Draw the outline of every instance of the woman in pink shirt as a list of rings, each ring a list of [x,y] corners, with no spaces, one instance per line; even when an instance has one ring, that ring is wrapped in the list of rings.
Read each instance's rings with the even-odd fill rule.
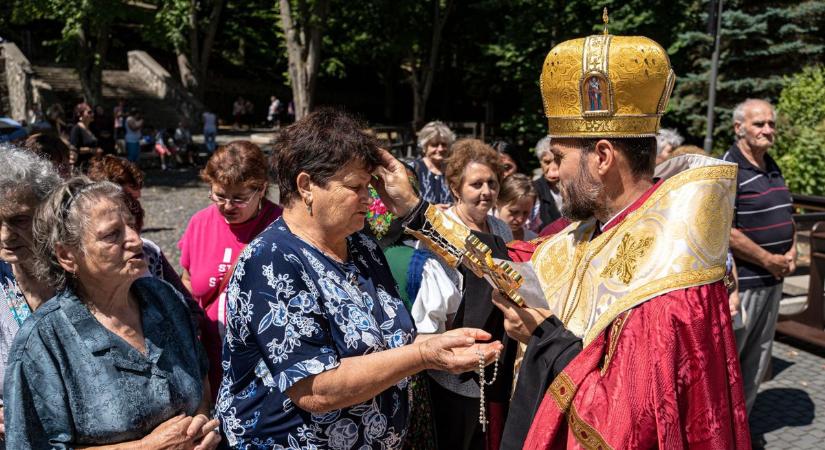
[[[213,399],[221,380],[221,366],[222,332],[225,314],[224,278],[228,276],[238,256],[248,243],[281,215],[282,208],[266,198],[268,183],[266,159],[259,147],[247,141],[234,141],[217,149],[201,173],[201,178],[211,186],[210,197],[213,204],[194,214],[178,244],[181,251],[180,263],[183,268],[182,281],[207,314],[202,327],[202,343],[206,349],[210,364],[209,377]]]

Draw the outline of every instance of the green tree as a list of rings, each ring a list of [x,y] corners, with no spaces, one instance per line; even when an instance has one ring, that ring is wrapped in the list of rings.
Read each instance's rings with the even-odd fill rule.
[[[822,175],[825,171],[825,105],[822,101],[825,96],[825,66],[806,67],[802,72],[785,79],[785,86],[780,95],[777,103],[778,133],[775,151],[778,163],[782,168],[788,186],[792,192],[810,195],[825,195],[825,186],[822,182]]]
[[[16,23],[25,23],[40,19],[53,20],[62,24],[61,38],[48,43],[57,47],[61,60],[71,62],[79,77],[85,101],[92,104],[99,104],[102,98],[102,69],[106,59],[111,40],[111,31],[114,24],[125,18],[129,9],[123,5],[113,6],[111,1],[103,0],[13,0],[13,18]]]
[[[823,17],[825,13],[825,1],[811,0],[802,2],[788,1],[753,1],[736,0],[726,1],[722,19],[721,50],[715,111],[714,150],[720,153],[733,142],[731,110],[736,104],[747,98],[762,98],[775,101],[785,82],[783,76],[796,72],[806,64],[822,62],[825,48],[825,35],[823,31]],[[679,62],[681,70],[671,104],[670,119],[694,137],[704,136],[712,39],[704,30],[708,15],[700,9],[706,6],[694,1],[692,15],[687,16],[681,32],[668,48],[673,60]]]
[[[218,29],[225,0],[161,0],[158,5],[159,9],[154,19],[155,27],[148,27],[148,34],[163,47],[171,46],[176,56],[177,63],[181,84],[199,100],[203,99],[207,73]]]

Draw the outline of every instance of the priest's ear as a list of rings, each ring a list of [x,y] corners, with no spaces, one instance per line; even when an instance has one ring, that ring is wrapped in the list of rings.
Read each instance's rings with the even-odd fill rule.
[[[595,143],[592,153],[597,157],[597,168],[599,176],[603,176],[610,172],[618,162],[618,158],[620,158],[618,149],[611,141],[604,139],[600,139]]]

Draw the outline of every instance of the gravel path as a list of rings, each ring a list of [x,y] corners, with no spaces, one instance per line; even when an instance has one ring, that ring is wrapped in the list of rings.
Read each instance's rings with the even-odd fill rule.
[[[146,173],[144,188],[140,199],[146,213],[142,237],[154,241],[163,251],[167,258],[177,270],[181,270],[179,263],[180,254],[177,243],[184,231],[192,215],[199,210],[209,205],[208,195],[209,189],[207,184],[200,181],[196,170],[190,169],[183,171],[164,171],[149,169]]]

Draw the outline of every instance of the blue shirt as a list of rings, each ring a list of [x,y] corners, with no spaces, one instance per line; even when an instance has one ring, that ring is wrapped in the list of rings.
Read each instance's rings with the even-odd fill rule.
[[[792,197],[787,187],[779,167],[770,155],[765,155],[765,171],[751,163],[742,153],[735,143],[723,157],[723,160],[730,161],[738,164],[737,186],[733,227],[738,229],[755,243],[772,254],[784,254],[791,249],[795,230],[793,219]],[[736,257],[739,288],[743,290],[754,288],[771,286],[782,283],[762,266]]]
[[[67,290],[42,305],[23,325],[14,342],[5,380],[5,416],[7,449],[68,448],[81,445],[103,445],[139,439],[147,435],[159,424],[180,413],[193,415],[201,403],[206,365],[206,359],[190,320],[189,312],[179,293],[166,283],[153,278],[143,278],[132,283],[131,292],[139,299],[147,355],[142,354],[121,338],[102,326],[73,292]]]
[[[295,406],[285,392],[298,381],[337,367],[341,359],[396,348],[411,343],[415,337],[414,323],[397,293],[396,285],[385,259],[375,240],[359,232],[347,238],[349,258],[345,263],[337,262],[292,233],[280,217],[248,245],[240,257],[227,291],[227,322],[222,365],[224,373],[216,405],[229,446],[239,449],[276,448],[302,449],[400,448],[406,431],[409,405],[406,378],[367,402],[322,414],[312,414]]]

